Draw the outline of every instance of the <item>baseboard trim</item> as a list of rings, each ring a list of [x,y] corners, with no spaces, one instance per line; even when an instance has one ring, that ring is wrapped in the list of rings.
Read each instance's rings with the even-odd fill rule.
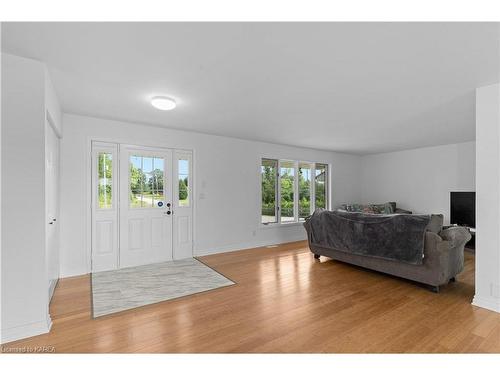
[[[288,243],[302,241],[306,240],[306,238],[300,238],[288,240],[286,242],[266,241],[261,241],[249,243],[245,243],[234,245],[229,245],[220,247],[216,247],[209,249],[198,250],[194,251],[194,256],[204,256],[224,253],[237,251],[248,250],[254,248],[269,246],[280,245]]]
[[[24,325],[3,329],[1,331],[1,340],[0,340],[2,344],[26,338],[43,334],[48,333],[50,330],[52,325],[52,321],[48,315],[47,320],[36,322],[31,323]]]
[[[472,305],[489,310],[500,313],[500,299],[495,298],[491,297],[486,297],[475,295],[472,302]]]
[[[259,247],[279,245],[294,242],[303,241],[307,240],[306,234],[293,238],[289,238],[285,241],[270,240],[262,241],[258,241],[231,245],[219,246],[215,246],[212,248],[207,248],[193,251],[193,256],[204,256],[237,251],[246,250]],[[83,276],[89,274],[89,272],[85,271],[74,273],[65,273],[60,275],[60,279],[64,279]]]

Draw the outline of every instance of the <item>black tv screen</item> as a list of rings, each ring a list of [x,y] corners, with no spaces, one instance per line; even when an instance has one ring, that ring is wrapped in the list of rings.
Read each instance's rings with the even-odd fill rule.
[[[462,225],[470,227],[475,228],[475,192],[450,192],[450,203],[451,207],[450,218],[450,223],[455,224]]]

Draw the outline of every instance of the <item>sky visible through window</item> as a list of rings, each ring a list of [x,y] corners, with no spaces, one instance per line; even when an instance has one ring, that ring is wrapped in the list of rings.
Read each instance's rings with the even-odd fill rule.
[[[189,173],[189,160],[184,160],[180,159],[178,169],[179,167],[179,175],[187,176]]]

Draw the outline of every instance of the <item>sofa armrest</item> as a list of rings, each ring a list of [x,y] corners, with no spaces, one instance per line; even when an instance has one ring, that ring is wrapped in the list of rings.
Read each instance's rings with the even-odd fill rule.
[[[450,227],[443,230],[439,232],[440,237],[445,241],[449,241],[452,248],[459,247],[464,247],[467,242],[471,239],[471,235],[469,231],[464,227],[458,226],[453,226],[455,227]]]
[[[451,227],[441,231],[439,234],[442,239],[443,237],[443,242],[448,244],[448,266],[449,278],[454,277],[463,271],[464,265],[464,248],[466,243],[471,239],[471,235],[467,229],[463,227]]]
[[[425,241],[423,265],[427,271],[433,276],[429,276],[433,281],[433,285],[445,285],[451,278],[455,276],[455,271],[456,267],[450,267],[450,263],[451,251],[450,242],[444,240],[437,234],[426,230],[425,237]]]
[[[307,238],[309,245],[311,244],[312,234],[310,220],[311,216],[308,216],[303,223],[303,225],[306,231],[307,237]]]

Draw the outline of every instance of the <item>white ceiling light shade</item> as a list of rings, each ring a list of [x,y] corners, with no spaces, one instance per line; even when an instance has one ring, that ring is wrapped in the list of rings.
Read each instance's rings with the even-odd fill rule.
[[[156,96],[151,99],[151,102],[152,106],[160,110],[168,111],[174,109],[176,106],[176,102],[174,99],[164,96]]]

